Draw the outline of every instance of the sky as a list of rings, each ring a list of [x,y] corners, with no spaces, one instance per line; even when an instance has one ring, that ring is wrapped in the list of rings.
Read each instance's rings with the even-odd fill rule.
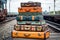
[[[43,11],[47,10],[49,13],[49,5],[50,7],[50,11],[53,11],[54,9],[54,0],[10,0],[10,11],[9,8],[9,0],[7,0],[7,6],[8,12],[18,12],[18,7],[20,7],[20,3],[23,2],[33,1],[34,2],[41,2],[42,11]],[[55,9],[56,11],[60,10],[60,0],[56,0],[55,7],[56,5]]]

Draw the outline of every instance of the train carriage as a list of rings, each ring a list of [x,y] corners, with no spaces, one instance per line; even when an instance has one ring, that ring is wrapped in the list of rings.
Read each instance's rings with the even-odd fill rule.
[[[6,19],[7,13],[7,8],[5,8],[4,7],[4,5],[5,3],[5,7],[7,6],[6,5],[7,0],[2,1],[4,0],[0,0],[0,22]]]

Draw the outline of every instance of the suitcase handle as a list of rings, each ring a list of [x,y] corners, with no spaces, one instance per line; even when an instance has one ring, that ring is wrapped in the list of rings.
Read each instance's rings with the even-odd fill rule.
[[[31,24],[31,22],[26,22],[26,24]]]
[[[30,36],[30,34],[24,34],[25,38],[26,37]]]

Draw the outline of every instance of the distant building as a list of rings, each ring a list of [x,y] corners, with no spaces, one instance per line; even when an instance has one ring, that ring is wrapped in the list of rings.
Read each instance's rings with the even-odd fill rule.
[[[45,11],[41,13],[44,15],[49,15],[49,11],[48,13],[46,9]]]

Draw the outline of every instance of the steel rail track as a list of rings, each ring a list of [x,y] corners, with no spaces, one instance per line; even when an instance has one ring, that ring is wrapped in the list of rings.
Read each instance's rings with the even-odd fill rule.
[[[51,27],[59,31],[60,31],[60,24],[54,22],[48,21],[46,19],[47,24]]]
[[[15,19],[15,16],[14,18],[10,18],[5,20],[1,22],[0,23],[1,24],[11,21]]]

